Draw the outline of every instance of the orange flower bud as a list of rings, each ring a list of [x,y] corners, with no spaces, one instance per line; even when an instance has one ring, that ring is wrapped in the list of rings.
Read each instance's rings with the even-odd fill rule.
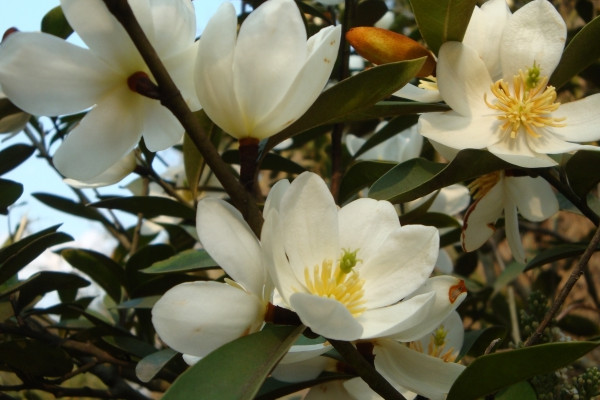
[[[403,35],[387,30],[375,27],[356,27],[349,30],[346,34],[346,38],[348,41],[362,57],[375,64],[381,64],[414,59],[422,57],[427,57],[426,61],[416,77],[425,77],[434,74],[436,62],[430,51],[417,42]]]

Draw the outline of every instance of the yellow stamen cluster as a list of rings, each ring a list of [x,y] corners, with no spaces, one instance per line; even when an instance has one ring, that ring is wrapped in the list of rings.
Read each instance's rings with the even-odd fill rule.
[[[357,317],[365,310],[363,297],[364,295],[364,280],[360,278],[358,273],[351,268],[359,261],[355,257],[357,252],[352,252],[344,251],[344,254],[334,268],[332,260],[324,260],[321,265],[316,265],[310,270],[307,266],[304,271],[305,285],[309,292],[315,295],[334,299],[343,304],[350,312],[353,316]],[[345,264],[343,270],[340,264]]]
[[[418,87],[422,89],[431,90],[433,90],[438,91],[437,78],[431,75],[424,79],[420,79],[419,82]]]
[[[448,332],[445,330],[443,326],[441,326],[433,332],[430,337],[426,354],[441,359],[446,362],[454,362],[459,354],[453,350],[453,347],[445,351],[444,347],[446,343],[446,337]],[[409,342],[409,347],[414,350],[425,353],[421,341]]]
[[[484,196],[498,183],[502,176],[503,171],[496,171],[491,173],[484,175],[476,179],[467,186],[473,199],[474,200],[478,200]]]
[[[542,136],[536,131],[544,126],[561,127],[565,126],[562,122],[566,118],[556,118],[548,115],[559,108],[560,103],[556,101],[557,96],[554,86],[547,86],[548,77],[539,77],[539,69],[535,65],[526,73],[519,71],[519,75],[514,76],[512,92],[508,84],[502,78],[491,85],[491,91],[497,99],[493,102],[488,102],[486,94],[484,100],[487,106],[494,110],[499,111],[498,119],[504,122],[501,127],[503,133],[510,133],[510,138],[515,139],[522,127],[528,135],[534,138]]]

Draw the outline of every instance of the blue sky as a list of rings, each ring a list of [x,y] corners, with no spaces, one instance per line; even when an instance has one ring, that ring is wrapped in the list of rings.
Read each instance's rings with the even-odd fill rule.
[[[75,236],[82,234],[91,229],[103,229],[93,223],[61,213],[54,211],[31,197],[30,193],[40,192],[51,193],[75,199],[74,195],[63,183],[56,173],[51,171],[44,160],[32,158],[14,170],[2,177],[23,183],[25,187],[25,194],[18,200],[19,205],[11,212],[10,219],[0,214],[0,244],[8,234],[9,226],[12,231],[22,215],[26,215],[30,221],[30,229],[34,232],[58,223],[63,223],[61,230]],[[60,0],[0,0],[0,34],[4,33],[8,28],[15,27],[22,31],[36,31],[40,29],[40,21],[47,12],[60,4]],[[224,0],[194,0],[196,11],[198,28],[200,32],[217,9]],[[7,135],[0,135],[0,150],[16,143],[28,143],[27,138],[21,133],[16,137],[7,139]],[[129,193],[117,186],[101,189],[103,194]],[[239,8],[241,0],[235,0],[231,2]],[[82,45],[76,38],[73,42]]]

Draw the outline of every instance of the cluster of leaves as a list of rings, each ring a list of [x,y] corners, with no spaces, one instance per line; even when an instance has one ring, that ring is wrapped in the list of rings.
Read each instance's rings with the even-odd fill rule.
[[[74,239],[54,226],[24,237],[18,229],[0,250],[0,389],[12,396],[27,396],[28,390],[40,390],[56,396],[145,399],[148,392],[165,392],[164,399],[193,399],[198,392],[206,399],[276,398],[326,381],[351,377],[355,372],[327,372],[314,380],[287,385],[267,376],[302,332],[291,326],[273,326],[219,348],[189,370],[177,353],[158,344],[150,316],[151,307],[161,294],[178,283],[196,280],[223,279],[222,272],[207,253],[196,247],[194,199],[209,192],[223,193],[221,188],[212,186],[209,168],[192,141],[187,136],[179,150],[184,160],[185,182],[166,179],[155,172],[156,157],[141,144],[136,172],[145,189],[136,196],[98,196],[90,200],[88,191],[72,188],[76,200],[49,193],[36,193],[33,197],[50,208],[101,224],[119,243],[110,256],[91,250],[64,246]],[[559,289],[560,276],[587,249],[591,234],[575,243],[533,224],[524,228],[537,238],[537,255],[525,266],[506,262],[496,246],[488,246],[475,253],[464,253],[457,244],[461,225],[454,217],[427,211],[433,200],[402,216],[402,224],[419,223],[447,229],[440,240],[456,257],[455,273],[465,279],[470,295],[459,310],[468,327],[460,356],[469,366],[452,387],[448,399],[471,399],[493,394],[499,399],[574,398],[552,392],[564,382],[554,372],[596,349],[600,341],[559,341],[556,332],[591,338],[599,334],[598,322],[568,311],[542,333],[544,345],[522,347],[548,313],[546,298],[554,298]],[[433,150],[426,146],[421,157],[399,164],[355,159],[362,153],[417,122],[417,113],[448,110],[445,105],[400,101],[389,96],[413,78],[421,66],[421,59],[376,66],[350,77],[343,64],[334,70],[333,78],[340,81],[322,93],[306,114],[280,133],[261,143],[259,159],[260,177],[268,182],[283,176],[292,177],[309,168],[333,179],[340,205],[354,198],[368,186],[370,197],[402,204],[456,183],[469,182],[479,176],[511,167],[485,151],[464,150],[449,164],[431,161]],[[397,19],[397,24],[414,29],[435,53],[444,41],[461,40],[476,0],[412,0],[413,19]],[[600,179],[600,170],[584,167],[600,163],[598,153],[581,151],[556,170],[522,171],[529,175],[544,175],[562,196],[563,210],[578,210],[598,226],[598,216],[585,202]],[[574,32],[551,82],[567,91],[575,88],[577,74],[598,86],[598,50],[589,50],[600,30],[599,18],[593,19],[582,1],[577,9],[588,24]],[[0,151],[0,176],[36,155],[50,160],[48,146],[62,138],[83,115],[51,118],[51,128],[33,116],[25,131],[32,145],[15,144]],[[20,271],[49,247],[80,273],[40,272],[24,280],[17,278]],[[330,132],[368,132],[382,119],[390,120],[386,128],[375,133],[353,157],[342,151],[330,137]],[[365,0],[345,12],[350,25],[372,25],[388,10],[383,0]],[[227,164],[239,164],[240,157],[229,141],[201,110],[196,115]],[[583,400],[598,396],[598,369],[578,370],[570,384]],[[299,2],[310,33],[319,29],[315,22],[336,20],[334,10],[311,2]],[[0,178],[0,213],[7,215],[24,190],[20,183]],[[64,38],[72,32],[58,7],[46,15],[41,29]],[[105,292],[103,306],[91,306],[94,299],[77,294],[92,281]],[[584,270],[589,300],[597,313],[600,303],[591,272]],[[157,242],[158,230],[147,234],[141,225],[158,217],[164,218],[157,223],[167,238]],[[137,221],[126,229],[112,211],[129,212]],[[61,302],[48,308],[39,304],[45,294],[56,291]],[[278,143],[293,137],[293,144],[284,150],[271,151]],[[159,196],[149,194],[149,185],[157,184],[165,194]],[[520,328],[512,308],[527,302],[522,308]],[[540,289],[546,296],[529,295],[531,289]],[[16,111],[2,105],[5,115]],[[510,334],[521,328],[519,337]],[[499,229],[494,244],[502,237]],[[526,285],[518,279],[527,276]],[[508,294],[514,289],[517,298]]]

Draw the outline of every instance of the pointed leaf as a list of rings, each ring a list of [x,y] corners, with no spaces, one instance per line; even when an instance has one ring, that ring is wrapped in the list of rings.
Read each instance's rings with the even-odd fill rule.
[[[577,151],[567,162],[565,168],[570,185],[574,192],[584,199],[591,189],[592,190],[600,180],[600,169],[596,168],[588,168],[592,165],[600,165],[600,153],[593,151]]]
[[[423,38],[431,50],[436,54],[443,43],[449,41],[462,41],[468,24],[477,1],[475,0],[410,0],[417,24]]]
[[[59,347],[49,345],[41,341],[30,339],[17,339],[0,343],[0,363],[5,364],[16,370],[29,375],[44,377],[57,377],[70,373],[73,367],[73,363],[69,354]]]
[[[339,199],[341,203],[348,201],[353,195],[357,194],[360,190],[369,186],[380,178],[397,164],[392,162],[368,161],[360,161],[353,164],[344,175],[341,182],[340,187]]]
[[[183,251],[165,260],[154,263],[149,267],[139,271],[149,274],[158,274],[178,272],[188,272],[207,269],[215,269],[218,265],[204,249],[192,249]]]
[[[558,88],[562,86],[577,74],[596,61],[600,56],[600,49],[597,45],[597,39],[600,35],[600,16],[597,16],[580,30],[573,38],[566,47],[559,63],[552,75],[549,83]]]
[[[15,144],[0,151],[0,175],[8,172],[18,166],[26,160],[35,152],[35,147],[23,144]]]
[[[106,218],[96,209],[91,207],[86,206],[80,203],[64,197],[46,193],[33,193],[32,196],[41,202],[50,207],[69,214],[87,219],[101,222],[105,222]]]
[[[283,157],[278,154],[272,153],[267,153],[260,165],[260,170],[268,170],[284,172],[295,174],[300,174],[306,170],[305,168],[287,158]],[[239,164],[240,162],[238,150],[229,150],[222,154],[223,159],[226,163],[235,164]]]
[[[474,360],[461,374],[454,383],[448,395],[447,400],[473,400],[493,393],[501,389],[540,374],[550,373],[558,369],[570,364],[600,345],[600,341],[588,342],[583,341],[579,342],[561,342],[545,344],[503,352],[485,355]]]
[[[202,393],[202,398],[206,400],[252,400],[273,368],[285,354],[305,327],[279,326],[268,326],[261,331],[238,339],[225,345],[211,353],[181,375],[163,396],[162,400],[186,400],[196,398],[198,393]]]
[[[178,354],[177,352],[168,348],[148,355],[138,362],[136,366],[136,376],[143,382],[148,382],[155,377],[166,364]]]
[[[23,192],[23,185],[17,182],[12,181],[4,179],[0,179],[0,214],[7,215],[8,213],[8,207],[16,202],[19,198]]]
[[[356,377],[353,375],[336,372],[329,372],[325,371],[316,378],[308,381],[296,382],[284,382],[271,378],[267,379],[254,400],[266,400],[283,398],[285,396],[292,394],[301,390],[334,380],[344,380]]]
[[[428,112],[442,112],[450,110],[448,106],[442,103],[425,103],[409,101],[381,101],[372,106],[344,117],[343,119],[337,120],[334,122],[347,121],[358,121],[394,117],[404,115],[411,115]]]
[[[191,220],[195,220],[195,212],[191,207],[182,204],[169,198],[164,197],[146,196],[132,196],[128,197],[116,197],[103,200],[90,204],[90,206],[101,208],[117,209],[137,215],[139,213],[143,214],[145,218],[153,218],[161,215],[181,218]]]
[[[502,392],[495,396],[495,400],[512,400],[516,399],[521,400],[534,400],[538,399],[537,395],[535,391],[531,385],[527,382],[523,381],[516,384],[512,385]]]
[[[392,169],[372,185],[369,191],[369,197],[381,200],[387,200],[394,203],[405,202],[416,199],[444,187],[502,169],[514,167],[486,151],[480,150],[467,149],[459,152],[453,161],[448,164],[435,163],[421,158],[407,161]]]
[[[62,8],[59,5],[48,12],[43,18],[41,22],[41,31],[47,33],[57,36],[61,38],[66,39],[73,31],[73,30],[64,15]]]
[[[561,244],[542,251],[535,256],[530,262],[528,262],[524,270],[526,271],[560,260],[567,258],[576,257],[582,254],[587,247],[587,244]]]

